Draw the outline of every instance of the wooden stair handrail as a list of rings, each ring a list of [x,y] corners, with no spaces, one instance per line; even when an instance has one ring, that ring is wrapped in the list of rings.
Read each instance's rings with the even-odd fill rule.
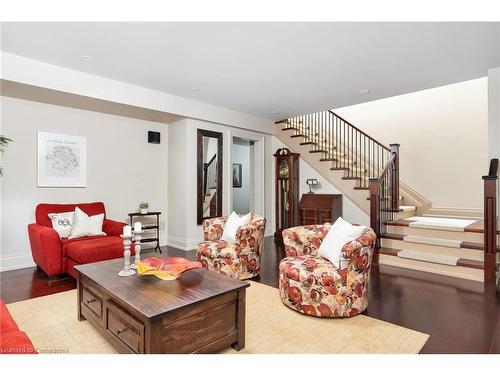
[[[493,159],[491,159],[490,163],[489,172],[487,176],[488,177],[498,177],[498,171],[499,163],[499,159],[495,158]]]
[[[372,178],[369,185],[370,191],[370,226],[374,231],[376,235],[376,241],[374,250],[373,263],[378,264],[378,251],[381,246],[381,237],[384,233],[383,228],[384,222],[393,219],[393,214],[399,207],[399,190],[398,151],[399,145],[390,145],[393,148],[391,157],[386,164],[380,175],[376,178]],[[390,198],[389,205],[380,198],[388,195]],[[386,181],[390,183],[389,187],[385,186]],[[381,217],[384,211],[384,218]]]
[[[381,182],[384,176],[387,175],[390,169],[392,164],[396,159],[397,156],[394,152],[391,157],[387,163],[386,164],[382,172],[378,178],[376,178],[374,179],[380,182]]]
[[[497,200],[498,194],[497,190],[498,170],[498,159],[495,158],[490,161],[489,174],[482,177],[484,186],[484,282],[488,285],[495,284],[496,280],[496,262],[497,240]]]
[[[367,134],[363,131],[342,117],[330,110],[327,111],[355,129],[366,137],[370,139],[377,144],[388,151],[391,149],[380,142],[375,139],[371,136]]]
[[[211,159],[206,163],[204,163],[204,168],[207,169],[208,169],[208,168],[212,163],[215,159],[217,155],[217,153],[215,153]]]
[[[203,168],[203,194],[206,194],[207,192],[207,180],[208,176],[207,172],[209,168],[217,157],[217,153],[215,153],[211,159],[206,163],[204,163]]]

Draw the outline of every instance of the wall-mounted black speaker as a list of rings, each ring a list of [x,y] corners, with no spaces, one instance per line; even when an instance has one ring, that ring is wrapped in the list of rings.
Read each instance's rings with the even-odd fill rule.
[[[160,144],[160,137],[161,133],[160,132],[152,131],[148,131],[148,143]]]

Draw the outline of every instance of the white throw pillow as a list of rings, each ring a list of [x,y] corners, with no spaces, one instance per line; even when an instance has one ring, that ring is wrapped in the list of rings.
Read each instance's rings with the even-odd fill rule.
[[[48,214],[48,216],[51,220],[53,229],[59,234],[60,238],[66,238],[70,235],[74,218],[74,211],[70,211],[72,212],[52,213]]]
[[[250,224],[251,218],[251,212],[245,215],[240,217],[238,214],[233,211],[225,223],[223,233],[221,239],[227,242],[236,242],[236,235],[237,231],[240,226],[244,226]]]
[[[323,240],[318,251],[318,255],[325,258],[336,266],[339,266],[342,248],[345,244],[358,238],[366,231],[367,227],[365,226],[355,226],[347,222],[340,217],[339,217],[331,227],[329,231]]]
[[[102,230],[104,215],[103,213],[89,217],[87,214],[77,207],[76,206],[72,229],[71,230],[70,239],[83,237],[88,236],[102,235],[106,235]]]

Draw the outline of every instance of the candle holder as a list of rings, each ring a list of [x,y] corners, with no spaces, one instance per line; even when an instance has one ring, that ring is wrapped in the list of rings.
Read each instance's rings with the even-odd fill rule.
[[[142,230],[140,231],[134,231],[133,233],[133,237],[135,253],[134,263],[130,266],[133,270],[138,268],[138,264],[141,260],[140,256],[141,246],[141,241],[142,237],[141,234],[145,232]]]
[[[120,276],[129,276],[135,274],[135,270],[131,269],[130,260],[130,246],[132,242],[131,239],[134,237],[131,235],[121,235],[119,236],[123,239],[124,253],[124,268],[117,274]]]

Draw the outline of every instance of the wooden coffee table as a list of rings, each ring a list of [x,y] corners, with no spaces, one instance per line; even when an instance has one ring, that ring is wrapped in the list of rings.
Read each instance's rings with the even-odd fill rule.
[[[217,352],[229,346],[239,350],[243,349],[245,344],[245,293],[249,283],[241,281],[203,269],[187,271],[177,280],[167,281],[161,280],[154,276],[140,276],[136,274],[128,277],[119,277],[118,273],[123,265],[123,258],[77,266],[78,318],[81,321],[86,319],[121,353],[208,353]]]

